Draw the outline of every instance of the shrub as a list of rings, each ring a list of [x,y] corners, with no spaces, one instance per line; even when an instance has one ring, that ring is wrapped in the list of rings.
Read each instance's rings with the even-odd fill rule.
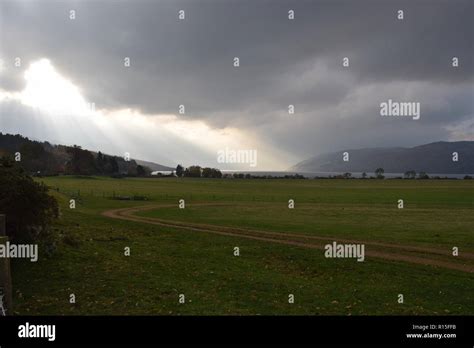
[[[42,183],[35,182],[23,169],[18,166],[12,161],[6,158],[0,158],[0,213],[6,215],[7,219],[6,223],[7,233],[11,240],[17,242],[33,242],[51,238],[48,227],[51,223],[59,214],[58,204],[55,198],[48,194],[48,187]]]

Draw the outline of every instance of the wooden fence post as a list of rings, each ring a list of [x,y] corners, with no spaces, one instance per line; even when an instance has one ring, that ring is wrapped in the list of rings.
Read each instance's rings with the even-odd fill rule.
[[[0,236],[6,236],[6,216],[4,214],[0,214]]]
[[[10,260],[4,257],[0,257],[0,297],[2,300],[0,303],[0,316],[12,314],[12,286],[10,268]],[[0,245],[5,245],[5,249],[8,241],[8,237],[6,235],[6,218],[4,214],[0,214]]]

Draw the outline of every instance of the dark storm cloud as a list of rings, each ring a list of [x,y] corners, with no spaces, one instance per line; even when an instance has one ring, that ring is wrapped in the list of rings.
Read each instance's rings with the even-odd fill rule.
[[[358,89],[366,86],[410,82],[423,83],[423,88],[408,93],[404,88],[386,89],[386,95],[361,94],[355,102],[360,104],[345,121],[359,140],[377,127],[405,139],[403,130],[388,130],[369,110],[375,110],[381,101],[390,97],[424,101],[425,105],[436,104],[437,100],[427,100],[431,87],[446,92],[437,99],[454,100],[453,86],[472,93],[462,93],[465,98],[438,110],[449,110],[449,119],[442,122],[456,122],[472,116],[473,46],[473,2],[468,0],[398,1],[327,1],[198,0],[194,1],[84,1],[1,2],[1,56],[7,63],[8,70],[1,78],[2,88],[9,90],[22,87],[21,70],[11,67],[14,57],[20,56],[26,62],[47,56],[59,70],[81,88],[86,97],[100,107],[112,109],[131,107],[150,114],[177,113],[178,104],[186,105],[186,117],[203,119],[211,125],[244,127],[260,129],[263,137],[276,144],[285,144],[295,153],[307,152],[308,148],[342,146],[331,134],[340,134],[333,112],[348,112],[341,109]],[[433,127],[433,136],[446,138],[447,134],[434,118],[423,122],[424,131],[410,131],[412,143],[421,138]],[[295,104],[299,121],[292,121],[292,127],[284,127],[287,104]],[[311,136],[300,137],[311,129],[322,125],[326,127],[323,136],[325,146]],[[459,57],[460,67],[454,70],[450,65],[452,56]],[[181,9],[186,10],[186,20],[178,21],[176,12]],[[404,10],[405,19],[401,22],[395,18],[398,9]],[[131,57],[132,67],[123,68],[123,57]],[[342,68],[342,57],[350,57],[350,68]],[[289,21],[286,14],[289,9],[295,10],[295,20]],[[72,21],[68,17],[70,8],[76,10],[77,19]],[[234,56],[240,57],[240,68],[232,68]],[[281,132],[282,128],[291,129],[291,134]]]

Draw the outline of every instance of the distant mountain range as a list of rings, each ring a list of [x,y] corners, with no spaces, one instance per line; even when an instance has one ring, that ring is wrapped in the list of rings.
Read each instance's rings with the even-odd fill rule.
[[[301,172],[373,172],[378,168],[383,168],[386,173],[404,173],[411,170],[418,172],[425,172],[429,174],[470,174],[474,173],[474,141],[460,141],[458,142],[436,142],[409,148],[401,147],[352,149],[323,154],[303,161],[298,163],[289,169],[290,171]],[[453,161],[455,151],[458,155],[458,161]],[[348,161],[344,161],[344,153],[348,154]]]

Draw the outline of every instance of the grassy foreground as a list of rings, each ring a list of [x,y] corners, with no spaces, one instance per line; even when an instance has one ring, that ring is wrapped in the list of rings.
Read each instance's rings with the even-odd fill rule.
[[[138,213],[142,215],[174,221],[193,222],[322,236],[339,237],[450,249],[455,245],[462,251],[474,252],[474,181],[354,180],[259,180],[179,179],[129,179],[54,177],[42,179],[60,201],[62,216],[55,227],[61,236],[57,252],[48,258],[42,253],[38,262],[16,261],[13,266],[14,298],[15,312],[19,314],[99,315],[144,314],[154,315],[181,314],[205,315],[218,314],[305,314],[309,315],[420,314],[474,314],[474,275],[470,273],[434,267],[370,258],[361,263],[351,259],[326,259],[323,251],[260,241],[183,230],[129,221],[111,219],[100,215],[104,210],[148,204],[176,204],[176,208],[164,208]],[[148,201],[120,201],[111,196],[147,196]],[[228,203],[224,206],[192,206],[203,202]],[[76,197],[76,210],[69,209],[68,200]],[[186,210],[178,209],[178,199],[186,200]],[[288,199],[295,199],[295,209],[288,209]],[[404,199],[404,209],[397,209],[397,199]],[[76,296],[76,304],[68,303],[71,292]],[[131,247],[131,256],[124,256],[124,247]],[[288,294],[295,294],[295,303],[288,303]],[[398,294],[404,294],[404,304],[397,303]],[[186,302],[182,305],[178,302],[180,294],[184,294]],[[240,247],[240,256],[233,256],[235,246]]]

